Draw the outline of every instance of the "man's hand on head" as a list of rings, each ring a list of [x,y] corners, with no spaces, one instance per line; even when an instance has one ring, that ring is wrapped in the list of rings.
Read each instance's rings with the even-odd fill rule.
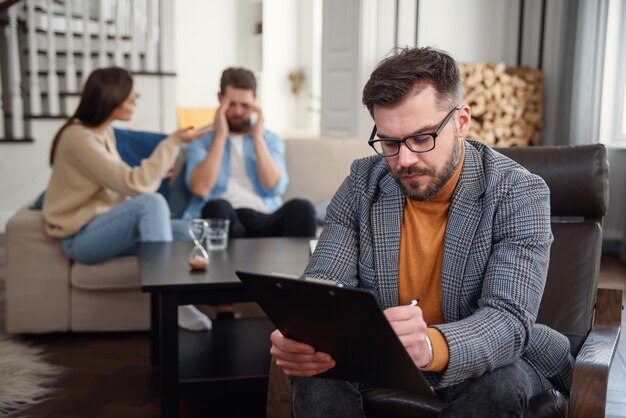
[[[258,105],[254,105],[250,107],[255,114],[256,112],[257,118],[256,123],[252,126],[251,131],[251,136],[255,139],[259,140],[263,138],[264,122],[264,118],[262,110]]]
[[[214,125],[213,123],[215,133],[214,138],[217,139],[225,139],[230,135],[229,128],[226,113],[230,105],[230,100],[224,96],[220,101],[220,104],[216,112],[215,116]]]
[[[329,354],[318,352],[311,346],[285,337],[279,330],[275,330],[271,335],[272,346],[270,351],[272,356],[276,359],[276,363],[287,376],[309,377],[320,374],[334,367],[336,363]]]

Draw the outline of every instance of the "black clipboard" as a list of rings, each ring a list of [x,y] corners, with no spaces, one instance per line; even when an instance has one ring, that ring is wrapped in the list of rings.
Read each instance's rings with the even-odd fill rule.
[[[279,276],[236,271],[237,275],[253,298],[260,306],[267,316],[286,337],[312,345],[318,350],[329,354],[337,361],[334,368],[317,376],[363,383],[378,387],[399,389],[426,396],[435,396],[433,391],[415,365],[384,315],[373,293],[364,289],[336,286],[334,282],[317,280],[301,280]]]

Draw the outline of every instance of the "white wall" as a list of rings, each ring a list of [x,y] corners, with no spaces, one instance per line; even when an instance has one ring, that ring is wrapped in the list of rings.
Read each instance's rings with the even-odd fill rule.
[[[480,62],[503,62],[511,66],[517,65],[517,55],[520,0],[421,0],[417,11],[412,2],[400,1],[396,11],[396,2],[384,0],[325,0],[324,28],[331,31],[335,28],[338,35],[332,37],[324,36],[325,53],[322,66],[327,73],[321,75],[331,81],[341,72],[350,72],[358,84],[356,90],[348,83],[343,83],[337,88],[327,84],[321,87],[328,96],[322,98],[322,103],[329,105],[322,108],[322,135],[352,136],[367,137],[372,128],[372,121],[360,102],[362,89],[375,65],[396,46],[431,46],[447,51],[459,62],[471,63]],[[417,18],[417,36],[410,37],[410,31],[415,32]],[[332,7],[338,11],[326,13]]]
[[[174,2],[175,12],[175,70],[177,74],[176,99],[176,105],[186,107],[216,107],[220,76],[223,69],[236,64],[236,40],[235,36],[237,2],[233,1],[211,0],[178,0]]]
[[[64,121],[60,120],[38,121],[32,134],[36,141],[28,144],[12,144],[0,145],[0,233],[4,232],[6,222],[18,209],[33,202],[36,197],[47,187],[50,171],[48,160],[51,142],[54,134]]]
[[[131,121],[127,122],[115,122],[114,125],[126,129],[143,130],[157,132],[173,132],[177,127],[174,102],[175,102],[174,94],[175,90],[176,77],[172,76],[142,75],[134,75],[134,87],[140,96]]]
[[[261,78],[260,102],[264,112],[266,128],[276,132],[282,136],[293,128],[297,107],[291,92],[291,83],[289,79],[289,72],[295,70],[299,67],[298,44],[298,2],[291,0],[263,0],[263,37],[262,41],[263,57],[261,72]]]
[[[453,0],[421,0],[419,4],[418,39],[419,46],[431,46],[446,50],[459,62],[467,63],[482,62],[504,62],[509,66],[516,66],[517,44],[519,21],[519,0],[467,0],[463,1]]]
[[[315,17],[321,0],[241,0],[233,1],[211,0],[180,0],[175,2],[176,28],[175,48],[177,80],[176,95],[176,105],[186,107],[218,107],[217,95],[222,71],[229,66],[243,66],[253,71],[257,78],[259,103],[263,109],[267,128],[283,135],[290,135],[316,131],[320,116],[310,110],[316,105],[314,96],[319,97],[319,87],[313,77],[320,77],[313,69],[315,62],[314,52],[320,53],[315,38],[321,36],[314,26]],[[303,91],[296,96],[291,93],[290,72],[300,68],[305,70],[305,81]],[[256,24],[261,21],[263,25],[262,34],[255,34]]]

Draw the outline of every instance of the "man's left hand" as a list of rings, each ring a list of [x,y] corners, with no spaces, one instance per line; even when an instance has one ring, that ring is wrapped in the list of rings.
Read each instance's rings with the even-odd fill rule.
[[[263,138],[264,122],[264,118],[262,110],[259,106],[252,106],[252,111],[256,113],[257,117],[256,123],[252,126],[251,131],[251,135],[255,140]]]
[[[423,318],[420,306],[410,306],[406,305],[389,308],[383,311],[394,331],[397,335],[416,365],[419,367],[425,367],[430,361],[430,354],[426,340],[426,335],[427,325]]]

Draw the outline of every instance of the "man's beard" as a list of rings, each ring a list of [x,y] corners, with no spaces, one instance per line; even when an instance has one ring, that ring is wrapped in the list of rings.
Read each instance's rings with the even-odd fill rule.
[[[395,171],[391,170],[392,175],[407,197],[413,200],[420,201],[428,201],[437,195],[446,183],[452,176],[460,159],[462,151],[461,141],[455,137],[454,144],[451,154],[445,164],[438,173],[430,168],[420,168],[414,165]],[[416,181],[412,181],[407,184],[403,183],[401,179],[412,175],[428,176],[431,180],[430,184],[422,191],[420,191],[421,179]]]
[[[246,133],[250,130],[251,124],[250,118],[242,122],[238,123],[234,122],[230,119],[227,118],[227,122],[229,127],[230,132],[236,133],[237,134]]]

